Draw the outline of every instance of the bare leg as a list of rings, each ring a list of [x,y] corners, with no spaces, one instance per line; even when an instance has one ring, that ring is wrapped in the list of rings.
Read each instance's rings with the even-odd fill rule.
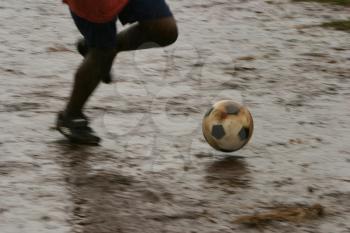
[[[118,34],[117,41],[117,48],[118,52],[127,51],[150,48],[167,46],[175,42],[178,36],[178,32],[175,20],[172,16],[164,19],[152,20],[137,23],[122,31]],[[144,46],[147,42],[149,46]],[[149,44],[148,42],[153,42]]]
[[[143,46],[142,49],[167,46],[175,42],[178,34],[176,24],[173,17],[169,17],[162,19],[145,21],[133,25],[119,33],[117,38],[117,49],[96,49],[90,48],[83,62],[77,71],[75,77],[75,81],[71,97],[65,111],[66,115],[73,116],[81,115],[84,106],[88,99],[96,88],[101,80],[105,75],[109,75],[114,59],[117,53],[123,51],[127,51],[140,49],[145,43],[154,42],[149,44],[149,46]]]
[[[96,88],[100,82],[101,78],[109,71],[108,66],[109,62],[113,59],[115,55],[115,51],[108,49],[109,50],[95,49],[90,49],[89,52],[75,74],[75,79],[73,88],[70,99],[68,103],[65,111],[66,115],[73,116],[79,116],[82,114],[82,110],[85,104],[90,96]]]

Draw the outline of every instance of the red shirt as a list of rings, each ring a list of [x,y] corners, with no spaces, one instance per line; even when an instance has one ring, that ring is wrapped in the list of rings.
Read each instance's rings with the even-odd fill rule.
[[[113,20],[116,16],[123,8],[128,2],[128,0],[62,0],[67,4],[68,4],[70,8],[74,13],[80,17],[92,22],[97,23],[104,23]]]

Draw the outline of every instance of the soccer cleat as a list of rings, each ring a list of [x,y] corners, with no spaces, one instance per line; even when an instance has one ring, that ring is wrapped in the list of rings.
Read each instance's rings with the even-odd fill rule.
[[[89,49],[84,39],[83,38],[79,39],[76,43],[76,46],[77,50],[81,55],[81,56],[85,57],[88,53]],[[107,84],[111,83],[112,81],[112,76],[109,72],[109,74],[103,77],[102,78],[102,82],[106,83]]]
[[[60,112],[58,115],[56,125],[56,129],[66,137],[68,138],[70,142],[80,144],[93,145],[97,145],[99,144],[101,140],[95,133],[88,125],[89,125],[88,119],[83,115],[78,117],[69,117],[65,116],[63,112]]]

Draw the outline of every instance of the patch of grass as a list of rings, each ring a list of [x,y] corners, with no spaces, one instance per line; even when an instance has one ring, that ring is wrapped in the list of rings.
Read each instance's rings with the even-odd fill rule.
[[[350,20],[337,20],[339,21],[334,21],[328,22],[321,24],[322,27],[333,28],[337,30],[341,30],[343,31],[350,32]]]
[[[335,4],[339,5],[350,6],[350,0],[293,0],[291,1],[298,2],[317,2],[322,3]]]

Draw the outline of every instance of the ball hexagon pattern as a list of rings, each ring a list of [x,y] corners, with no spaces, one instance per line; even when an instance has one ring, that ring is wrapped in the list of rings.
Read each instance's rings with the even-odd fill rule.
[[[219,140],[223,138],[225,135],[225,131],[222,125],[214,125],[212,128],[212,136]]]
[[[234,102],[230,100],[223,100],[216,103],[208,110],[203,119],[202,126],[203,134],[206,140],[214,149],[225,152],[231,152],[239,150],[247,144],[252,136],[254,127],[253,120],[250,112],[246,107]]]

